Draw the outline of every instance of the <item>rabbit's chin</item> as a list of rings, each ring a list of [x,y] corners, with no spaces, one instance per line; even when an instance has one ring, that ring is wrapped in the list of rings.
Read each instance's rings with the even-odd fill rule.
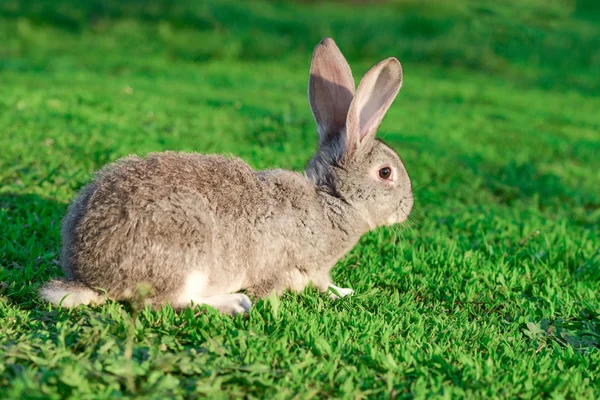
[[[391,215],[388,219],[387,221],[387,225],[389,226],[397,224],[401,224],[407,220],[408,215],[402,212],[398,213],[396,213]]]

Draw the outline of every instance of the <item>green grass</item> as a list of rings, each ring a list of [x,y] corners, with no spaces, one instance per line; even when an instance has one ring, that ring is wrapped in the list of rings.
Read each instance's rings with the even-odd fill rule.
[[[598,398],[600,394],[600,57],[600,13],[594,2],[445,2],[394,1],[377,7],[303,3],[179,2],[173,7],[166,1],[145,5],[144,1],[6,1],[0,3],[0,328],[0,398],[195,398],[199,397],[334,398],[489,398]],[[237,154],[257,168],[280,167],[301,170],[316,146],[316,133],[305,95],[311,49],[324,35],[332,35],[349,58],[356,77],[380,59],[395,54],[403,63],[406,83],[380,129],[380,135],[398,150],[413,178],[417,200],[410,225],[371,232],[332,272],[340,286],[355,288],[357,295],[334,302],[314,291],[257,301],[248,316],[225,317],[206,307],[182,312],[140,310],[132,303],[59,311],[40,301],[34,292],[50,277],[59,276],[60,221],[70,200],[96,169],[124,155],[169,149]]]

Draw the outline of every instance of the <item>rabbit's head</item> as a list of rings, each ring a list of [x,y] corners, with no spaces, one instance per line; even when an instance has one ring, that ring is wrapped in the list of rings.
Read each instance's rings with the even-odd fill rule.
[[[377,129],[400,88],[402,81],[402,70],[399,61],[394,58],[385,59],[371,68],[364,76],[355,92],[354,80],[347,62],[332,39],[325,38],[315,48],[311,65],[309,84],[309,102],[318,127],[319,139],[319,150],[307,166],[306,174],[316,185],[352,205],[371,228],[403,222],[409,216],[413,203],[411,183],[404,165],[395,151],[375,137]]]

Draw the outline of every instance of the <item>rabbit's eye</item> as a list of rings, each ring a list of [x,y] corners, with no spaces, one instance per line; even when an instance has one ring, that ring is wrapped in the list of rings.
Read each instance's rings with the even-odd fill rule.
[[[391,168],[387,167],[386,167],[379,169],[379,177],[382,179],[389,179],[391,176]]]

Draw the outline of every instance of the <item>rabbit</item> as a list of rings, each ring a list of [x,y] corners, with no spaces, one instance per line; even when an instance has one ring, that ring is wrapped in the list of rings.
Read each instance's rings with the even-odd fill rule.
[[[336,298],[352,294],[354,290],[335,286],[330,276],[331,268],[357,244],[362,235],[377,227],[405,222],[413,206],[411,182],[403,163],[395,151],[374,136],[402,83],[402,68],[397,58],[388,58],[375,65],[365,74],[356,90],[350,67],[332,38],[325,38],[314,49],[310,69],[308,99],[318,130],[318,149],[303,173],[281,170],[256,171],[238,157],[167,151],[149,154],[145,157],[131,156],[118,160],[100,170],[93,181],[83,188],[69,207],[61,228],[62,241],[61,262],[66,278],[51,280],[40,289],[41,298],[63,307],[103,303],[108,299],[119,301],[133,297],[138,284],[148,283],[153,290],[145,302],[155,308],[168,304],[176,310],[195,305],[212,306],[224,314],[246,313],[252,305],[249,296],[259,298],[288,290],[301,292],[309,283]]]

